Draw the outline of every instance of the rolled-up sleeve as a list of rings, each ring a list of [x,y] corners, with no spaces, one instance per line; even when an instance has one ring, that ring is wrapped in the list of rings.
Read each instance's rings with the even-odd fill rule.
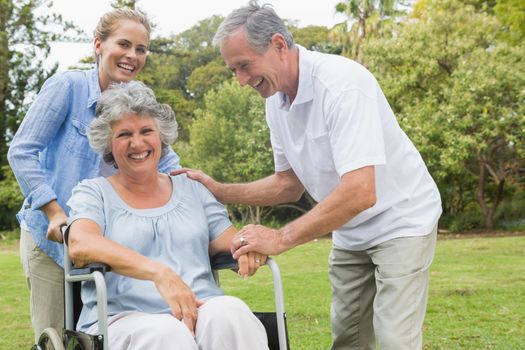
[[[167,173],[173,170],[181,168],[180,163],[180,159],[178,155],[176,154],[171,146],[168,146],[168,152],[160,159],[159,163],[158,168],[160,172]]]
[[[58,74],[47,80],[25,117],[10,145],[8,153],[8,160],[24,196],[31,207],[37,209],[57,198],[56,194],[49,183],[40,164],[39,155],[55,137],[68,114],[69,104],[70,85],[68,80],[64,75]]]

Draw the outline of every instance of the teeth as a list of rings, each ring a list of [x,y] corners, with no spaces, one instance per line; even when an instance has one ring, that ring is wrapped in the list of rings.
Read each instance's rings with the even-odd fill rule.
[[[129,155],[129,157],[135,160],[140,160],[144,159],[149,155],[149,151],[147,151],[140,154],[133,154]]]
[[[118,67],[128,70],[131,72],[132,72],[136,69],[135,68],[134,66],[120,63],[121,64],[117,64]]]
[[[264,79],[262,77],[257,83],[253,85],[255,88],[258,88],[262,83]]]

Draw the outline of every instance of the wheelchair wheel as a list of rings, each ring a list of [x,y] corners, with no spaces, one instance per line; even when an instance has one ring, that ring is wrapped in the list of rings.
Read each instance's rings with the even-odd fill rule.
[[[54,328],[46,328],[40,336],[38,343],[38,350],[64,350],[64,347],[62,339],[58,333]]]

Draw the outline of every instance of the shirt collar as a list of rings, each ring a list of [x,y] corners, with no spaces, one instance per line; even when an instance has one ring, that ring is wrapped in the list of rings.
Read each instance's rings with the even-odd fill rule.
[[[298,91],[296,96],[291,107],[289,104],[289,100],[287,96],[282,92],[278,92],[279,96],[280,106],[282,109],[286,109],[291,108],[296,105],[306,103],[313,100],[313,94],[312,73],[313,67],[309,59],[309,51],[305,48],[297,44],[295,45],[298,49],[299,61],[298,68],[299,66],[299,74]]]
[[[99,99],[101,94],[98,73],[98,65],[96,65],[94,69],[90,70],[87,72],[88,78],[88,98],[87,107],[90,108],[94,105],[96,104]]]

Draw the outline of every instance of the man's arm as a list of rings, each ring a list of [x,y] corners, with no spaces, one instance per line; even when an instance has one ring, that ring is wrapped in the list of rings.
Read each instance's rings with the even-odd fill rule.
[[[171,175],[177,175],[185,172],[189,178],[200,182],[208,188],[220,202],[225,203],[241,204],[257,206],[272,205],[298,201],[304,191],[304,188],[292,169],[276,173],[267,177],[253,182],[241,184],[230,184],[217,182],[212,178],[201,171],[190,169],[182,169],[171,172]]]
[[[338,228],[363,211],[373,206],[376,202],[375,183],[375,172],[373,166],[369,166],[346,173],[342,176],[340,184],[334,189],[330,195],[316,205],[312,210],[290,223],[279,229],[272,229],[259,225],[249,225],[240,230],[233,241],[232,248],[235,257],[253,250],[268,255],[277,255],[296,246],[322,236]]]

